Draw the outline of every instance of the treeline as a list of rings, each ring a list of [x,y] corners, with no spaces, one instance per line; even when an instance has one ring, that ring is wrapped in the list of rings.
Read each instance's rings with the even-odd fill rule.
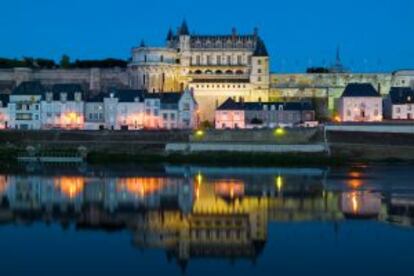
[[[58,63],[51,59],[24,57],[21,59],[0,58],[0,69],[9,69],[19,67],[24,67],[34,69],[71,69],[100,68],[110,68],[117,67],[126,68],[128,63],[126,60],[110,58],[105,59],[101,60],[81,60],[77,59],[74,61],[72,63],[68,55],[63,55],[59,63]]]

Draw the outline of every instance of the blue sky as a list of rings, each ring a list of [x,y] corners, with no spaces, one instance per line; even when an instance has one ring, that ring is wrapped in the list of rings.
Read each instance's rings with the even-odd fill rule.
[[[171,1],[156,0],[150,1],[128,0],[0,0],[0,57],[16,57],[29,56],[53,58],[58,60],[62,54],[67,54],[73,59],[79,58],[86,59],[111,57],[129,58],[131,46],[137,45],[143,37],[148,44],[162,45],[169,27],[176,28],[185,17],[192,32],[211,34],[218,33],[229,33],[232,27],[236,27],[239,32],[250,32],[257,26],[271,56],[272,70],[276,72],[301,72],[310,66],[327,65],[333,62],[337,45],[340,45],[343,62],[346,66],[357,72],[372,71],[389,71],[404,68],[414,68],[414,0],[283,0],[266,1],[216,0],[200,1],[192,0]]]

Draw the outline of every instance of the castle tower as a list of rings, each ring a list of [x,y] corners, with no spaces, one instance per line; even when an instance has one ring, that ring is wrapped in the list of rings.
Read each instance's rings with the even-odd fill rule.
[[[179,35],[179,44],[180,60],[180,64],[183,66],[190,66],[191,53],[190,52],[190,34],[188,26],[185,20],[184,20],[179,30],[178,37]]]
[[[268,89],[270,84],[269,59],[268,53],[265,45],[263,41],[259,38],[257,38],[255,50],[252,56],[252,64],[250,78],[250,82],[258,89]],[[258,32],[255,30],[255,34]]]

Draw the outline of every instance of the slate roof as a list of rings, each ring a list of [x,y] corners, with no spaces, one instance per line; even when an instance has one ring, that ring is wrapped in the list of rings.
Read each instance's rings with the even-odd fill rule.
[[[176,109],[178,108],[178,104],[180,100],[183,93],[181,92],[168,92],[164,93],[146,93],[145,96],[146,99],[159,99],[161,104],[161,108],[164,109]]]
[[[26,81],[28,82],[23,82],[13,90],[12,95],[39,95],[43,96],[45,92],[45,89],[43,85],[38,81]]]
[[[259,38],[257,41],[255,50],[253,54],[253,56],[258,57],[266,57],[268,56],[268,52],[266,47],[262,39]]]
[[[0,94],[0,107],[7,107],[7,106],[9,102],[9,95],[7,94]]]
[[[414,104],[414,90],[410,88],[406,87],[392,87],[389,94],[390,95],[391,103],[394,104]]]
[[[349,84],[348,84],[344,91],[342,95],[342,97],[381,97],[381,96],[373,86],[369,83],[351,83]]]
[[[124,90],[116,90],[115,93],[114,97],[119,99],[117,100],[120,102],[135,102],[135,99],[138,98],[141,103],[144,99],[145,91],[141,90],[136,90],[126,89]]]
[[[182,23],[182,24],[179,31],[179,35],[188,35],[190,34],[188,26],[186,21],[184,20]]]
[[[263,106],[266,106],[267,110],[272,110],[272,106],[274,106],[274,110],[279,110],[279,106],[283,106],[283,111],[296,111],[313,110],[312,103],[303,101],[304,102],[245,102],[243,103],[234,101],[232,98],[228,98],[224,103],[217,108],[217,110],[239,110],[254,111],[258,111],[265,110]]]
[[[84,92],[82,86],[79,84],[72,83],[74,84],[56,84],[52,86],[51,90],[53,94],[53,99],[57,101],[61,99],[60,98],[61,93],[66,93],[67,95],[67,101],[74,101],[75,99],[75,93],[76,93],[80,92],[82,96],[82,100],[84,96]]]
[[[86,99],[86,102],[95,103],[103,103],[104,99],[104,98],[109,96],[108,94],[100,93],[101,94],[91,96]]]

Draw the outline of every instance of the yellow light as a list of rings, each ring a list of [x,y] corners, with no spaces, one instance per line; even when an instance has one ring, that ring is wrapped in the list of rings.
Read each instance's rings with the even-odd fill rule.
[[[200,185],[202,182],[203,178],[201,173],[198,173],[197,176],[197,181]]]
[[[277,136],[281,136],[285,135],[286,132],[285,129],[284,129],[280,127],[281,128],[277,128],[275,131],[275,135]]]
[[[341,120],[340,116],[336,116],[333,118],[334,122],[339,122],[337,123],[341,122]]]
[[[277,176],[276,181],[277,192],[278,191],[280,193],[283,187],[283,178],[281,176]]]
[[[195,134],[196,134],[197,137],[202,137],[204,135],[204,131],[202,130],[197,130]]]

